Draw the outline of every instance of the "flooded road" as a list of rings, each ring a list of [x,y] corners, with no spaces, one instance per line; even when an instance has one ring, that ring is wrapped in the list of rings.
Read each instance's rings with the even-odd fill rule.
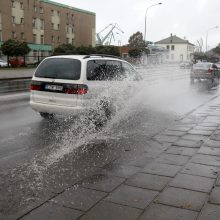
[[[144,80],[135,85],[132,94],[129,98],[119,97],[119,101],[122,106],[106,125],[97,129],[92,122],[88,122],[87,118],[83,116],[75,118],[57,118],[54,120],[44,120],[36,113],[31,110],[27,101],[12,103],[7,103],[0,106],[0,134],[1,138],[0,143],[0,195],[0,212],[4,215],[21,216],[23,212],[30,210],[35,206],[42,203],[68,187],[73,185],[83,178],[91,175],[96,171],[105,166],[113,162],[122,161],[131,161],[136,157],[140,156],[141,152],[146,149],[148,145],[155,146],[155,149],[149,149],[154,157],[154,151],[162,150],[158,143],[150,141],[150,137],[170,126],[186,114],[190,112],[214,97],[218,94],[218,88],[207,90],[205,82],[190,85],[189,74],[189,69],[179,69],[179,67],[174,65],[158,65],[139,70]],[[129,87],[133,84],[130,82]]]

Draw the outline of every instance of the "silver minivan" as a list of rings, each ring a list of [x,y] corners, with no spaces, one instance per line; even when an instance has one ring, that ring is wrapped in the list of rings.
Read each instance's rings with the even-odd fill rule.
[[[116,93],[120,91],[120,85],[122,81],[128,78],[136,80],[140,79],[133,66],[120,58],[108,55],[64,55],[60,56],[54,56],[44,59],[37,68],[33,76],[30,88],[31,89],[30,100],[30,105],[35,111],[39,112],[42,117],[49,118],[56,114],[69,114],[73,115],[87,111],[90,109],[97,108],[97,105],[101,106],[109,110],[112,96],[112,91]]]

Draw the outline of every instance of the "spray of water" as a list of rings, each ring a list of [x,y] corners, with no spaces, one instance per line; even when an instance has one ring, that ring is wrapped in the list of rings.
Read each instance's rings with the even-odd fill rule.
[[[124,137],[129,137],[132,131],[128,129],[120,127],[123,122],[129,120],[143,109],[161,109],[167,110],[169,105],[173,105],[173,99],[176,98],[175,92],[181,90],[181,93],[190,87],[189,80],[189,70],[180,70],[177,66],[169,65],[147,66],[137,68],[143,79],[140,81],[136,81],[128,77],[111,85],[97,97],[97,102],[107,99],[111,99],[113,106],[113,114],[107,118],[104,110],[94,103],[93,111],[91,111],[86,114],[75,117],[64,118],[55,120],[55,122],[51,121],[49,126],[45,128],[52,131],[54,139],[51,144],[44,149],[39,150],[35,156],[28,164],[23,164],[23,168],[14,169],[11,173],[13,179],[21,179],[13,184],[22,190],[29,189],[34,192],[38,190],[40,191],[44,189],[45,179],[52,179],[57,184],[56,179],[58,175],[65,171],[63,167],[59,166],[59,163],[66,159],[70,154],[73,158],[77,149],[86,153],[90,144],[94,143],[94,147],[99,142],[111,142],[111,140],[120,140]],[[34,193],[26,195],[22,202],[29,202],[32,198],[36,197]],[[48,177],[48,169],[58,168],[57,173]],[[183,80],[181,79],[187,79],[182,84],[181,88],[175,82]],[[81,175],[74,169],[71,174],[75,176]],[[86,163],[92,166],[93,160]],[[106,159],[100,155],[100,160]],[[53,129],[58,127],[60,129]],[[48,130],[48,136],[50,133]]]
[[[163,67],[163,71],[161,71],[161,66],[152,68],[151,66],[138,69],[139,74],[143,80],[135,81],[133,75],[119,80],[116,84],[109,85],[97,98],[97,102],[93,105],[92,111],[87,112],[87,114],[79,115],[76,119],[75,117],[72,124],[62,135],[62,141],[57,147],[51,147],[51,151],[42,156],[40,165],[36,159],[31,169],[34,169],[39,174],[53,164],[58,162],[66,155],[71,153],[80,146],[85,146],[89,143],[96,142],[98,139],[105,140],[109,139],[111,135],[115,138],[121,134],[113,134],[113,127],[118,125],[121,120],[125,120],[137,110],[137,106],[144,106],[149,103],[146,99],[146,94],[153,91],[148,90],[149,84],[159,84],[160,91],[155,94],[152,93],[149,101],[154,104],[159,103],[158,107],[162,105],[164,97],[172,96],[171,90],[175,91],[175,84],[172,89],[167,90],[167,80],[178,80],[189,76],[189,71],[182,71],[180,75],[179,71],[174,71],[172,65],[167,65]],[[109,121],[103,108],[104,107],[96,104],[106,99],[111,100],[111,104],[115,110]],[[122,131],[123,135],[125,135],[126,131]],[[164,95],[161,97],[161,92]],[[155,100],[155,103],[152,101]]]

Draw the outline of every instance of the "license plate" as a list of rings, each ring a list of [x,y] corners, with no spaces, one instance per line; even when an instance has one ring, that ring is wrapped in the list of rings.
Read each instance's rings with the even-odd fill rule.
[[[63,90],[63,86],[57,85],[51,85],[47,84],[45,87],[46,90],[58,91],[62,91]]]

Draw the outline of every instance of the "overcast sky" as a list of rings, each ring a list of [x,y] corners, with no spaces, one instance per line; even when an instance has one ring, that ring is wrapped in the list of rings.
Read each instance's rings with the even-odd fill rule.
[[[147,40],[154,41],[154,42],[170,36],[171,33],[180,37],[185,38],[195,45],[202,37],[204,48],[205,48],[207,30],[208,32],[208,49],[217,46],[220,42],[220,0],[141,0],[74,0],[54,0],[54,1],[82,9],[91,11],[96,13],[96,32],[98,32],[111,23],[117,23],[125,33],[121,35],[119,33],[115,42],[116,46],[121,39],[123,45],[128,42],[129,36],[138,31],[144,32],[144,23],[145,11],[150,6],[162,2],[162,5],[152,7],[148,10],[147,17],[147,31],[146,35]],[[219,26],[219,28],[208,30],[216,26]]]

